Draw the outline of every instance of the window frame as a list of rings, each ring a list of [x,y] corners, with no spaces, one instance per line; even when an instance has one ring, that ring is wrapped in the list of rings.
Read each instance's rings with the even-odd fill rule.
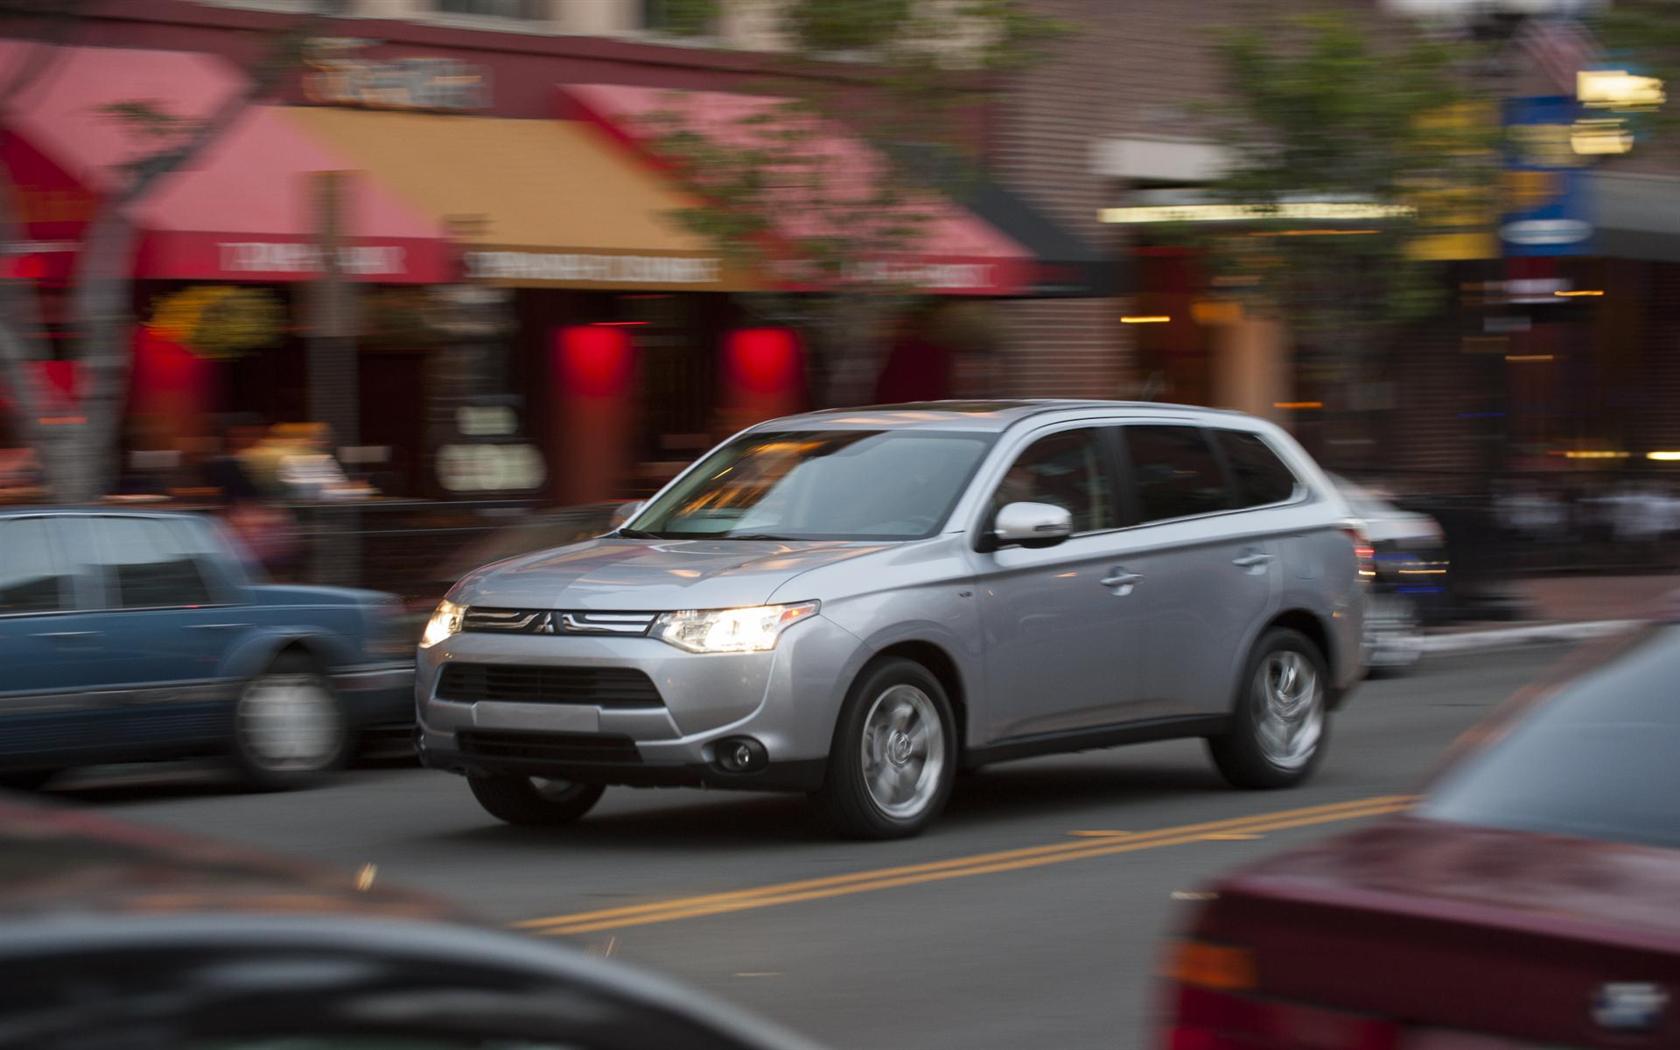
[[[1236,502],[1236,494],[1229,466],[1208,425],[1195,421],[1151,420],[1130,420],[1116,425],[1117,439],[1124,476],[1123,485],[1128,496],[1129,528],[1145,528],[1164,524],[1204,519],[1245,512],[1257,508],[1240,508],[1230,505],[1218,509],[1165,518],[1143,519],[1143,507],[1131,456],[1131,447],[1125,430],[1138,427],[1151,427],[1194,430],[1198,433],[1214,461],[1228,505]]]
[[[86,566],[93,577],[96,602],[89,611],[115,613],[224,607],[236,603],[230,600],[225,582],[213,566],[207,564],[203,553],[182,536],[183,523],[170,518],[137,514],[107,513],[85,516],[88,544],[96,557]],[[188,557],[204,584],[208,600],[204,602],[128,606],[119,604],[121,592],[115,576],[113,561],[109,559],[107,542],[100,533],[98,522],[111,520],[123,520],[147,522],[159,525],[175,538],[181,552]]]
[[[993,539],[995,531],[995,513],[992,507],[993,499],[1004,479],[1022,455],[1041,441],[1068,431],[1086,429],[1096,431],[1100,464],[1107,477],[1110,498],[1115,509],[1115,523],[1113,527],[1070,533],[1068,540],[1119,532],[1128,527],[1129,505],[1125,498],[1125,488],[1120,473],[1121,463],[1113,433],[1119,424],[1114,418],[1066,420],[1032,429],[998,459],[999,467],[992,472],[980,492],[971,530],[971,547],[982,553],[993,553],[999,548]],[[979,475],[969,481],[972,488]]]
[[[1233,503],[1239,503],[1241,498],[1238,478],[1229,456],[1218,435],[1223,434],[1244,435],[1255,439],[1284,469],[1294,483],[1291,496],[1283,500],[1233,507],[1237,511],[1254,511],[1289,506],[1306,501],[1312,489],[1277,448],[1259,431],[1225,426],[1203,426],[1204,430],[1225,475],[1228,494]]]
[[[87,566],[72,559],[61,540],[61,530],[53,529],[49,523],[47,538],[54,556],[63,570],[59,585],[59,598],[63,608],[52,610],[35,610],[11,612],[0,610],[0,619],[8,620],[29,617],[44,617],[74,615],[87,611],[86,603],[90,593]],[[0,517],[0,535],[4,534],[5,527],[11,524],[36,520],[63,523],[73,520],[73,516],[48,513],[30,513]]]

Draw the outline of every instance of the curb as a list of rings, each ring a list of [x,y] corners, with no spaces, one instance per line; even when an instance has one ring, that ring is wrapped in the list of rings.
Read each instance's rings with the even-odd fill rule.
[[[1488,651],[1536,644],[1589,640],[1616,634],[1643,622],[1638,620],[1605,620],[1577,622],[1532,624],[1516,627],[1471,631],[1427,636],[1421,640],[1421,653],[1435,655]]]

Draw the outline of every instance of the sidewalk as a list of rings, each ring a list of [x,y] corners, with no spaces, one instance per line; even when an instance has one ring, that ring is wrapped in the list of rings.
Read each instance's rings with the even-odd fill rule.
[[[1546,577],[1514,580],[1509,586],[1523,611],[1524,619],[1516,624],[1462,624],[1429,634],[1422,643],[1425,654],[1481,651],[1545,642],[1584,640],[1611,634],[1662,609],[1669,595],[1680,595],[1680,575],[1656,574],[1644,576],[1584,576]]]

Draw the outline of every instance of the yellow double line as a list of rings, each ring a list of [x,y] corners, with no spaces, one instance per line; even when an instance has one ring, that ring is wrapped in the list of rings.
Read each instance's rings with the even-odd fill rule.
[[[544,935],[573,935],[729,913],[973,876],[1000,873],[1213,839],[1248,835],[1389,814],[1406,809],[1416,796],[1393,795],[1133,833],[1117,832],[1050,844],[703,895],[528,920],[514,925]]]

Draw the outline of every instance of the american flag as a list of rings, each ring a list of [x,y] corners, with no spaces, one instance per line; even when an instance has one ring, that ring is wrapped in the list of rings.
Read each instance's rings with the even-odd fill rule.
[[[1551,19],[1530,19],[1518,33],[1515,42],[1519,51],[1527,56],[1542,73],[1564,93],[1574,96],[1577,88],[1577,73],[1582,70],[1597,68],[1603,64],[1604,56],[1596,40],[1588,30],[1574,19],[1555,18]]]

